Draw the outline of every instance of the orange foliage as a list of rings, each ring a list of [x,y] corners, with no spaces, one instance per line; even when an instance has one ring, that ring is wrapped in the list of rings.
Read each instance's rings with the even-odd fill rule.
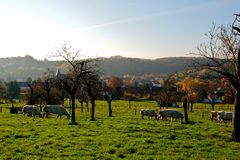
[[[108,81],[108,87],[109,87],[113,90],[117,88],[122,86],[123,84],[123,80],[117,77],[113,76],[111,76]]]
[[[206,89],[206,91],[208,87],[208,83],[203,80],[199,79],[200,78],[191,79],[188,77],[187,77],[182,81],[178,83],[178,84],[182,90],[186,92],[188,97],[191,102],[197,101],[198,98],[199,100],[199,93],[202,89]]]

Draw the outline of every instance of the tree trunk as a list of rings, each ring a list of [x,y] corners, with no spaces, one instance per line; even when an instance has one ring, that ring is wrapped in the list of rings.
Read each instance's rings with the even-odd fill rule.
[[[42,101],[40,101],[40,110],[42,113]]]
[[[33,99],[33,89],[34,88],[30,87],[30,95],[29,104],[32,105],[34,104]]]
[[[233,127],[232,136],[235,141],[240,142],[240,90],[237,90],[235,101],[234,108],[233,124]]]
[[[91,121],[92,121],[96,120],[94,119],[95,109],[95,100],[93,98],[91,101],[92,108],[91,115]]]
[[[193,103],[191,103],[190,110],[192,113],[193,111]]]
[[[14,107],[14,100],[13,99],[11,100],[10,101],[13,109]]]
[[[188,119],[188,113],[187,112],[188,108],[187,110],[188,105],[187,100],[185,97],[183,104],[184,112],[185,122],[188,123],[189,122]]]
[[[215,110],[214,106],[215,104],[214,103],[210,103],[213,111]]]
[[[236,88],[235,86],[236,92],[235,101],[234,108],[233,125],[233,127],[232,136],[235,141],[240,142],[240,94],[239,85],[237,85],[238,87]],[[240,50],[238,50],[237,68],[237,76],[239,80],[240,77]]]
[[[47,92],[47,96],[46,101],[47,104],[51,104],[50,96],[50,92]]]
[[[108,101],[109,113],[109,117],[112,117],[112,112],[111,101]]]
[[[131,100],[130,99],[128,100],[129,104],[129,108],[131,108]]]
[[[75,96],[73,95],[71,96],[72,108],[72,119],[71,120],[73,125],[76,125],[77,124],[75,118]]]
[[[80,101],[81,107],[81,113],[83,113],[83,101]]]
[[[86,103],[87,112],[89,112],[89,105],[88,101],[84,102]]]

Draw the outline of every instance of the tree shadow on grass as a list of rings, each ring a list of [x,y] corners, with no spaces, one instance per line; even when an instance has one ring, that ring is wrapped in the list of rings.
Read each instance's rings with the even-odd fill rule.
[[[181,124],[192,125],[199,124],[197,123],[202,123],[204,122],[199,122],[189,121],[188,123],[184,122],[181,122]]]
[[[79,125],[79,123],[75,122],[73,123],[71,122],[67,125]]]

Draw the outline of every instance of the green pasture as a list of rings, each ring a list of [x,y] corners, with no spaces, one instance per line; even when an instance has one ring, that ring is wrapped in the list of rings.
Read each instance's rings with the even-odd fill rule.
[[[90,113],[86,111],[86,106],[84,106],[84,112],[80,113],[80,107],[76,111],[76,119],[79,125],[68,125],[70,121],[65,116],[58,120],[54,114],[48,119],[35,118],[31,117],[24,117],[20,114],[10,114],[3,104],[3,109],[0,113],[0,159],[17,159],[21,160],[30,159],[97,159],[113,159],[147,160],[178,159],[231,159],[240,159],[240,144],[231,140],[232,122],[220,123],[209,120],[210,105],[200,104],[195,104],[193,111],[189,113],[190,124],[185,124],[178,121],[171,121],[170,119],[166,121],[150,119],[146,118],[142,120],[139,112],[141,108],[150,108],[160,110],[156,103],[152,101],[146,102],[133,102],[130,109],[127,101],[113,101],[113,117],[108,117],[108,109],[106,101],[97,101],[95,121],[90,121]],[[232,111],[232,105],[219,105],[214,109]],[[179,110],[183,112],[181,104]]]

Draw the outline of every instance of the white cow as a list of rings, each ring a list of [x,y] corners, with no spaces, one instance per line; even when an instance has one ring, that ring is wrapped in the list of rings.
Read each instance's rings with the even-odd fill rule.
[[[141,109],[140,113],[142,118],[143,119],[144,119],[144,115],[147,116],[149,117],[147,118],[154,117],[155,117],[156,121],[158,119],[158,115],[154,110],[148,109]]]
[[[160,117],[162,117],[162,120],[167,119],[167,117],[172,117],[170,118],[174,119],[178,120],[180,117],[182,122],[183,118],[183,115],[180,111],[176,110],[167,109],[165,110],[161,110],[159,113]]]
[[[43,116],[44,118],[45,114],[48,119],[48,115],[51,114],[57,114],[57,119],[60,115],[60,119],[62,115],[66,115],[68,119],[70,119],[70,115],[69,114],[66,110],[62,105],[45,105],[43,109]]]
[[[34,118],[37,114],[39,117],[42,117],[42,114],[37,106],[33,105],[25,105],[22,109],[22,110],[24,117],[26,113],[27,115],[32,116],[32,114]]]
[[[217,119],[219,122],[224,121],[230,120],[231,122],[233,115],[233,113],[232,112],[228,112],[222,111],[224,112],[219,112],[217,118]]]

